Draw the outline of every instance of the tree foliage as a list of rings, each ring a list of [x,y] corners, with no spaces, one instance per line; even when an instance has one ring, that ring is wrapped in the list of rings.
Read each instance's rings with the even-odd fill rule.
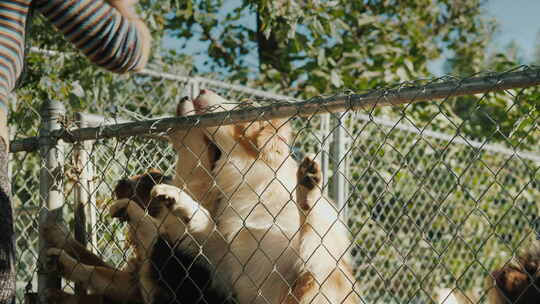
[[[205,58],[205,63],[194,67],[194,73],[216,72],[229,80],[304,98],[347,90],[358,92],[404,81],[431,78],[430,65],[446,56],[446,72],[461,77],[471,76],[482,71],[504,71],[514,68],[520,60],[518,46],[511,45],[495,54],[486,56],[497,23],[485,17],[483,1],[416,0],[406,1],[378,0],[351,1],[347,0],[323,1],[310,0],[292,1],[243,0],[239,1],[208,0],[202,1],[175,0],[171,7],[180,8],[168,14],[164,27],[168,33],[178,38],[182,48],[189,52],[191,45],[198,45]],[[424,103],[375,111],[399,116],[406,112],[419,123],[444,132],[454,132],[458,126],[461,133],[473,139],[497,141],[524,149],[537,142],[534,134],[520,126],[523,117],[528,116],[526,122],[535,121],[537,89],[520,91],[520,101],[505,93],[493,93],[485,97],[473,96],[450,99],[441,105]]]
[[[195,41],[209,41],[205,50],[210,58],[208,62],[209,69],[227,72],[232,78],[242,82],[248,81],[252,69],[245,57],[255,58],[258,63],[259,72],[256,76],[259,84],[266,87],[275,87],[282,91],[290,91],[293,95],[310,96],[315,94],[330,93],[346,88],[355,90],[370,89],[382,84],[429,76],[428,64],[441,56],[443,51],[454,53],[474,67],[470,60],[481,60],[481,51],[489,39],[490,25],[481,15],[481,1],[421,0],[396,1],[388,0],[376,0],[354,1],[345,0],[325,1],[308,0],[302,1],[283,1],[252,0],[232,1],[212,0],[200,1],[176,0],[177,5],[182,9],[174,11],[166,27],[174,35],[182,39],[186,48]]]
[[[141,0],[139,10],[155,35],[150,68],[186,75],[212,74],[229,81],[304,98],[347,90],[359,92],[403,81],[431,78],[430,65],[444,55],[449,57],[446,67],[448,73],[465,76],[489,69],[501,71],[515,67],[516,61],[509,49],[489,57],[486,53],[494,27],[492,22],[484,18],[482,0],[338,0],[328,1],[306,0],[196,0]],[[429,175],[445,176],[446,183],[432,186],[433,193],[445,193],[451,189],[458,207],[448,211],[448,219],[457,220],[455,225],[447,225],[447,218],[420,223],[429,237],[421,241],[435,247],[454,246],[460,250],[466,243],[446,239],[461,220],[473,233],[482,224],[482,211],[501,222],[517,218],[504,216],[517,202],[527,206],[517,210],[530,210],[537,195],[535,187],[530,198],[516,200],[524,191],[520,187],[536,175],[527,171],[529,163],[519,173],[523,180],[508,182],[493,182],[492,174],[502,162],[489,155],[475,165],[491,164],[480,177],[471,176],[464,184],[461,177],[469,167],[445,166],[459,157],[464,163],[476,153],[475,148],[447,147],[448,143],[438,143],[439,151],[426,143],[398,151],[389,143],[392,137],[370,124],[371,132],[351,123],[353,132],[367,132],[362,144],[373,144],[377,149],[358,150],[353,163],[371,172],[352,176],[352,187],[368,187],[367,179],[375,188],[364,196],[352,197],[351,202],[373,213],[366,216],[375,226],[391,223],[400,226],[401,220],[414,212],[419,219],[432,213],[431,209],[419,210],[417,206],[434,207],[431,197],[418,198],[416,189],[436,182]],[[136,113],[147,118],[168,113],[184,91],[177,83],[141,76],[129,77],[111,74],[93,66],[73,48],[40,17],[36,17],[30,37],[30,46],[70,53],[62,56],[48,56],[32,53],[27,56],[28,72],[23,87],[17,91],[18,102],[13,104],[9,123],[17,127],[17,137],[36,135],[40,117],[37,111],[42,100],[55,99],[65,102],[69,111],[83,110],[108,116]],[[537,148],[536,119],[540,113],[539,89],[528,89],[504,93],[491,93],[484,96],[468,96],[439,103],[421,103],[400,107],[380,109],[375,113],[405,118],[419,128],[428,128],[479,140],[497,141],[522,149]],[[465,270],[459,256],[444,257],[445,270],[459,278]],[[37,154],[19,161],[20,172],[37,170]],[[485,247],[481,238],[471,233],[473,243],[482,248],[501,250],[499,239],[491,240],[492,245]],[[178,44],[174,51],[163,48],[162,37],[176,37]],[[410,224],[395,230],[396,241],[409,236]],[[472,208],[479,216],[468,222],[460,207]],[[476,183],[486,186],[486,191],[469,197]],[[27,187],[25,177],[14,184],[15,193]],[[505,195],[500,209],[493,209],[491,200]],[[391,207],[401,213],[381,212],[386,218],[380,218],[376,211]],[[504,225],[498,225],[500,235],[512,235]],[[471,282],[478,279],[476,272],[463,277]],[[412,139],[396,138],[395,143],[414,143]],[[526,227],[528,218],[519,221],[519,227]],[[380,236],[381,245],[387,241],[387,234]],[[400,158],[412,156],[416,157],[404,163]],[[429,256],[435,266],[440,257]],[[503,174],[514,176],[514,167]],[[412,183],[418,178],[417,171],[427,176]],[[412,164],[416,168],[410,171],[405,164]],[[377,162],[362,163],[373,157]],[[196,56],[205,62],[193,62]],[[409,284],[404,278],[397,283]],[[384,174],[393,178],[383,180]],[[395,227],[382,227],[389,231]],[[504,184],[512,186],[500,189]],[[379,239],[371,242],[378,245]]]

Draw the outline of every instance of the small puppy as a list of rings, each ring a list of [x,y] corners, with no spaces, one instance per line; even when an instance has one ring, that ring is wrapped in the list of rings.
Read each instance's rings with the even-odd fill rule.
[[[142,296],[146,304],[159,303],[233,303],[227,294],[225,286],[214,271],[212,265],[200,249],[201,245],[192,237],[197,235],[200,239],[211,238],[213,231],[204,229],[213,226],[210,222],[210,216],[197,211],[197,204],[188,196],[177,188],[169,185],[162,184],[154,186],[151,192],[151,201],[158,200],[164,202],[167,207],[158,212],[155,217],[148,216],[140,205],[129,199],[121,199],[114,203],[110,209],[111,216],[119,218],[128,222],[130,233],[137,242],[135,247],[140,249],[138,256],[142,258],[138,273],[139,284]],[[200,221],[205,223],[201,225]]]
[[[198,235],[197,225],[203,215],[195,210],[186,211],[175,209],[171,202],[182,202],[185,208],[195,204],[189,197],[176,188],[165,184],[170,182],[170,178],[162,175],[159,171],[152,170],[147,173],[120,181],[115,189],[116,197],[120,199],[112,205],[110,211],[112,216],[129,222],[129,239],[134,248],[135,256],[130,259],[126,268],[120,271],[108,265],[69,236],[67,232],[56,224],[47,225],[42,233],[50,243],[57,247],[48,249],[47,254],[57,258],[61,274],[67,279],[85,284],[95,293],[81,298],[56,290],[50,293],[52,299],[61,303],[81,303],[87,301],[96,301],[97,294],[104,296],[101,302],[108,303],[121,302],[172,303],[231,303],[225,288],[216,277],[213,267],[200,252],[198,243],[194,242],[190,233]],[[207,237],[214,232],[205,232]],[[187,212],[191,217],[185,217]]]
[[[493,272],[488,279],[489,293],[490,304],[531,304],[540,302],[540,242],[537,241],[526,253],[517,258],[517,261]]]
[[[170,139],[178,153],[175,184],[195,196],[204,194],[206,199],[201,203],[215,221],[229,249],[223,263],[234,287],[240,303],[311,303],[356,303],[355,282],[351,269],[351,259],[347,251],[350,244],[346,227],[337,219],[338,212],[330,201],[320,195],[320,191],[311,189],[313,198],[319,194],[318,203],[309,206],[318,211],[304,219],[308,226],[303,233],[299,233],[301,227],[296,194],[298,166],[291,156],[289,144],[292,138],[291,130],[286,118],[172,132]],[[195,100],[179,105],[179,115],[185,115],[189,112],[204,113],[230,110],[233,104],[208,90],[202,90]],[[197,185],[193,179],[186,176],[186,172],[197,172],[191,176],[202,177]]]
[[[49,217],[46,224],[40,228],[40,232],[43,237],[53,248],[48,249],[47,254],[52,260],[57,261],[58,270],[65,279],[83,284],[92,291],[93,295],[76,296],[59,290],[50,290],[47,295],[54,303],[72,303],[95,302],[101,296],[101,303],[122,303],[126,302],[142,303],[143,299],[139,289],[138,281],[136,275],[145,252],[142,248],[136,246],[136,238],[130,235],[128,237],[135,254],[129,258],[126,266],[122,269],[117,269],[103,260],[73,238],[66,227],[54,221],[53,217]],[[158,170],[150,170],[149,172],[119,181],[114,191],[117,198],[130,198],[147,210],[149,214],[154,216],[161,210],[160,201],[151,199],[150,192],[154,185],[164,183],[169,183],[171,178],[163,175]]]

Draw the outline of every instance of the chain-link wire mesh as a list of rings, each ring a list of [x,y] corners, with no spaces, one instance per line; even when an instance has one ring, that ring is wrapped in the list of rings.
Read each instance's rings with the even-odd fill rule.
[[[34,110],[35,126],[18,132],[12,146],[22,151],[12,154],[13,202],[16,209],[18,299],[22,300],[24,289],[30,281],[35,291],[38,275],[47,276],[38,266],[39,212],[46,207],[40,194],[40,170],[60,182],[59,190],[63,199],[62,218],[72,233],[84,223],[83,235],[77,238],[88,241],[87,248],[112,266],[123,268],[136,253],[126,235],[126,224],[112,218],[109,212],[115,187],[120,180],[157,168],[170,177],[176,174],[175,161],[194,157],[203,159],[206,155],[189,148],[178,155],[167,139],[173,125],[178,125],[186,133],[172,140],[181,145],[202,126],[206,132],[201,145],[207,153],[209,140],[221,151],[206,172],[213,181],[205,187],[204,200],[213,197],[225,210],[209,212],[220,228],[229,221],[240,221],[251,227],[255,222],[278,235],[270,247],[261,239],[256,242],[259,253],[244,257],[249,264],[256,255],[262,268],[268,262],[276,262],[273,276],[261,279],[246,265],[237,266],[212,260],[212,254],[202,251],[202,256],[228,278],[230,286],[241,303],[275,303],[276,294],[265,294],[264,287],[252,293],[260,298],[246,301],[246,285],[283,280],[293,289],[302,273],[294,268],[283,271],[284,260],[291,259],[297,268],[333,264],[337,270],[341,256],[335,256],[333,261],[310,261],[303,266],[299,225],[295,231],[286,231],[295,225],[285,221],[301,214],[295,192],[297,185],[296,167],[288,171],[286,161],[280,158],[277,164],[258,153],[272,145],[287,142],[286,149],[271,147],[284,157],[291,155],[298,163],[309,153],[321,166],[321,186],[323,192],[334,200],[338,215],[328,228],[322,223],[314,222],[327,230],[317,238],[335,242],[334,229],[341,222],[346,224],[350,238],[346,246],[353,258],[352,270],[356,283],[353,293],[366,303],[488,303],[486,279],[493,278],[492,272],[508,264],[517,253],[532,246],[538,229],[538,169],[537,118],[538,70],[525,67],[503,73],[491,73],[460,79],[448,77],[427,81],[420,81],[358,94],[350,92],[300,102],[281,96],[203,78],[184,78],[149,71],[123,80],[120,85],[130,87],[136,93],[123,100],[112,97],[115,102],[96,102],[88,113],[75,115],[69,111],[60,115],[60,130],[52,135],[63,139],[60,149],[54,151],[61,163],[60,168],[49,168],[35,148],[44,146],[37,137],[40,115]],[[181,119],[156,119],[139,128],[132,124],[113,124],[175,115],[177,105],[185,94],[195,98],[202,89],[215,92],[229,101],[225,108],[233,111],[223,115],[213,113]],[[245,210],[238,207],[242,191],[257,202]],[[201,172],[194,170],[183,174],[185,184],[197,181]],[[230,236],[229,243],[222,251],[233,251],[231,243],[243,244],[240,236]],[[76,288],[72,282],[64,279],[61,289],[72,294]],[[276,254],[267,251],[281,246],[290,247],[294,252]],[[248,276],[234,276],[233,269],[242,269]],[[323,242],[319,247],[332,253],[333,247]],[[272,134],[259,143],[263,129]],[[229,136],[232,146],[215,138]],[[291,125],[291,135],[282,134],[286,124]],[[256,238],[248,228],[244,238]],[[270,210],[274,199],[279,208]],[[233,191],[226,181],[238,186]],[[270,128],[259,121],[271,121]],[[233,170],[229,177],[224,177],[226,170]],[[89,113],[106,113],[106,117]],[[245,163],[232,163],[243,159]]]

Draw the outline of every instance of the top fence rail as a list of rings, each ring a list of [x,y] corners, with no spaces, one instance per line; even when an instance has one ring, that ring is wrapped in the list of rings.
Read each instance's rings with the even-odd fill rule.
[[[338,255],[351,251],[351,286],[346,292],[358,292],[364,303],[448,303],[462,294],[470,299],[470,303],[484,304],[484,283],[496,265],[506,264],[526,239],[538,235],[540,188],[537,182],[540,162],[535,134],[540,116],[534,107],[539,87],[524,89],[540,84],[540,67],[523,66],[501,73],[480,73],[467,78],[447,76],[434,79],[423,79],[372,90],[360,90],[299,100],[290,97],[200,77],[189,77],[148,70],[128,78],[114,79],[116,94],[103,94],[105,88],[93,102],[83,102],[88,113],[70,112],[67,100],[42,100],[41,111],[34,109],[35,103],[21,103],[21,109],[31,109],[28,121],[15,120],[17,139],[11,143],[11,152],[36,150],[41,152],[12,154],[11,169],[14,207],[17,213],[17,292],[21,302],[34,285],[42,298],[49,286],[71,292],[73,286],[66,282],[62,285],[43,254],[46,240],[39,231],[46,217],[35,218],[46,210],[56,212],[66,227],[73,225],[76,239],[108,264],[121,267],[130,258],[123,224],[112,219],[106,211],[119,178],[126,178],[154,168],[176,175],[181,186],[202,185],[196,198],[202,203],[210,194],[219,196],[219,203],[230,210],[230,220],[209,212],[218,223],[237,222],[243,226],[226,233],[234,237],[239,229],[250,229],[248,219],[257,218],[256,227],[271,227],[272,246],[296,247],[293,236],[282,238],[282,231],[298,235],[293,217],[282,220],[270,212],[298,214],[295,205],[280,208],[296,202],[293,188],[299,186],[298,172],[281,171],[297,167],[253,156],[246,148],[240,159],[223,145],[209,140],[223,139],[218,136],[188,136],[193,128],[248,122],[281,118],[287,122],[291,137],[282,137],[277,124],[268,129],[280,148],[273,152],[299,160],[302,155],[314,155],[320,166],[320,191],[332,199],[331,226],[343,223],[343,240]],[[232,111],[189,116],[188,107],[180,108],[185,117],[169,117],[184,93],[194,99],[204,89],[213,90],[236,106]],[[249,196],[248,202],[225,189],[229,181],[240,184]],[[176,146],[162,141],[171,129],[187,130],[172,140]],[[206,259],[221,273],[230,271],[212,257],[205,248]],[[321,265],[327,261],[333,270],[340,257],[327,259],[322,256],[315,261]],[[419,108],[387,107],[431,100]],[[71,56],[76,55],[40,50],[45,56]],[[257,242],[257,250],[267,258],[265,242]],[[330,227],[325,234],[333,240],[341,240]],[[240,126],[232,129],[242,137],[249,134]],[[74,284],[76,295],[85,294],[85,288]],[[491,104],[504,110],[491,115]],[[85,90],[85,101],[91,101],[94,94]],[[269,273],[289,267],[266,267]],[[196,244],[209,243],[213,239],[206,236]],[[230,166],[225,175],[219,160]],[[242,274],[250,277],[249,267],[242,267]],[[293,247],[290,256],[296,257],[300,251]],[[204,96],[192,105],[202,107]],[[468,126],[484,128],[478,134]],[[254,103],[239,102],[244,98],[254,99]],[[321,248],[329,248],[321,237]],[[293,262],[302,266],[307,259]],[[525,152],[517,150],[529,143]],[[170,166],[176,161],[181,167]]]
[[[83,128],[57,130],[50,135],[54,138],[61,139],[67,142],[75,142],[108,138],[155,134],[169,131],[173,129],[182,129],[186,130],[196,127],[207,127],[252,121],[274,119],[295,116],[301,116],[361,109],[368,110],[377,107],[399,105],[431,100],[445,100],[452,97],[531,87],[540,84],[540,67],[521,66],[512,70],[501,73],[484,73],[465,78],[458,78],[449,76],[422,82],[405,82],[389,88],[383,88],[360,94],[352,93],[342,93],[327,97],[319,96],[302,101],[296,100],[287,96],[269,93],[262,91],[200,77],[186,77],[146,70],[141,73],[146,75],[180,81],[189,83],[208,84],[226,89],[240,90],[266,99],[271,102],[266,106],[243,108],[238,110],[183,117],[171,117],[131,122],[126,122]],[[31,137],[24,139],[11,141],[11,152],[34,151],[38,149],[40,137]],[[41,52],[50,55],[51,51],[39,50],[33,50]]]

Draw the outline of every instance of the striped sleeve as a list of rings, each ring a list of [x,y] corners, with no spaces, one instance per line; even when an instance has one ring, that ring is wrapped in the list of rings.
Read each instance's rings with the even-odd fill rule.
[[[16,80],[20,76],[23,65],[25,30],[31,0],[0,0],[0,7],[0,219],[0,230],[2,234],[0,238],[0,269],[0,303],[15,303],[15,281],[16,283],[14,256],[15,252],[12,208],[10,198],[10,186],[8,172],[8,146],[9,142],[7,125],[8,103],[8,97],[15,86]]]
[[[31,0],[2,0],[0,3],[0,96],[2,97],[0,101],[0,107],[6,108],[6,97],[14,87],[17,79],[21,73],[23,65],[25,28]]]
[[[146,63],[148,48],[149,33],[141,20],[126,18],[108,4],[101,0],[36,0],[36,7],[58,30],[64,34],[66,38],[78,48],[94,63],[111,71],[121,73],[129,71],[142,69]]]

